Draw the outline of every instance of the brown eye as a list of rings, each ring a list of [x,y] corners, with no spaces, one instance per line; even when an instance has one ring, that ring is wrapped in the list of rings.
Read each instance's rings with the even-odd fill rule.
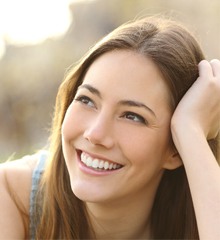
[[[95,107],[95,104],[94,103],[89,97],[85,96],[81,96],[77,97],[73,100],[79,102],[90,107]]]
[[[127,119],[135,122],[145,124],[146,126],[147,122],[141,115],[131,112],[127,112],[125,113],[124,113],[122,117],[123,117]]]

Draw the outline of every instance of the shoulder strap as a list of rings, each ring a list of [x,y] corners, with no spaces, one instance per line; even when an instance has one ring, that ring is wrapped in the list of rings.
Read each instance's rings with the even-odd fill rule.
[[[48,152],[46,151],[41,151],[37,154],[38,156],[38,161],[37,165],[34,170],[32,176],[32,184],[30,198],[30,204],[29,215],[30,223],[29,227],[30,239],[35,239],[35,230],[36,232],[35,219],[34,213],[35,205],[36,201],[35,201],[39,183],[41,176],[44,170],[45,164],[48,156]]]

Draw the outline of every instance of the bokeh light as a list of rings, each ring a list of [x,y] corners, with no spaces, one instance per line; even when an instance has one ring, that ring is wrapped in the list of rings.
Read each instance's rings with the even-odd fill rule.
[[[220,49],[219,45],[220,39],[219,23],[220,19],[220,0],[214,0],[122,0],[0,0],[0,134],[0,162],[12,155],[16,158],[26,154],[30,154],[46,145],[49,134],[56,96],[58,88],[68,67],[78,61],[93,44],[116,27],[125,22],[139,16],[165,13],[182,22],[196,34],[204,50],[207,59],[220,58]]]

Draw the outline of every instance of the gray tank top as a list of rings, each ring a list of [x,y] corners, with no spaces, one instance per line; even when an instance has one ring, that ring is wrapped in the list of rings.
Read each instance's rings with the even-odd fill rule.
[[[43,172],[44,171],[45,163],[48,157],[48,152],[46,151],[41,151],[37,154],[38,158],[38,163],[36,167],[33,172],[32,177],[32,184],[30,198],[30,203],[29,216],[30,221],[29,230],[29,238],[32,240],[36,239],[35,238],[36,226],[35,227],[34,216],[35,201],[36,195],[37,192],[40,179]]]

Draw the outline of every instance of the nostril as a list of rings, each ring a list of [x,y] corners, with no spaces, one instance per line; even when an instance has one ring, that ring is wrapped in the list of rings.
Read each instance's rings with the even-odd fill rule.
[[[85,139],[93,145],[101,145],[107,147],[111,147],[113,143],[113,138],[112,140],[111,134],[110,136],[107,132],[103,132],[97,129],[98,130],[86,131],[85,130],[84,137]]]

